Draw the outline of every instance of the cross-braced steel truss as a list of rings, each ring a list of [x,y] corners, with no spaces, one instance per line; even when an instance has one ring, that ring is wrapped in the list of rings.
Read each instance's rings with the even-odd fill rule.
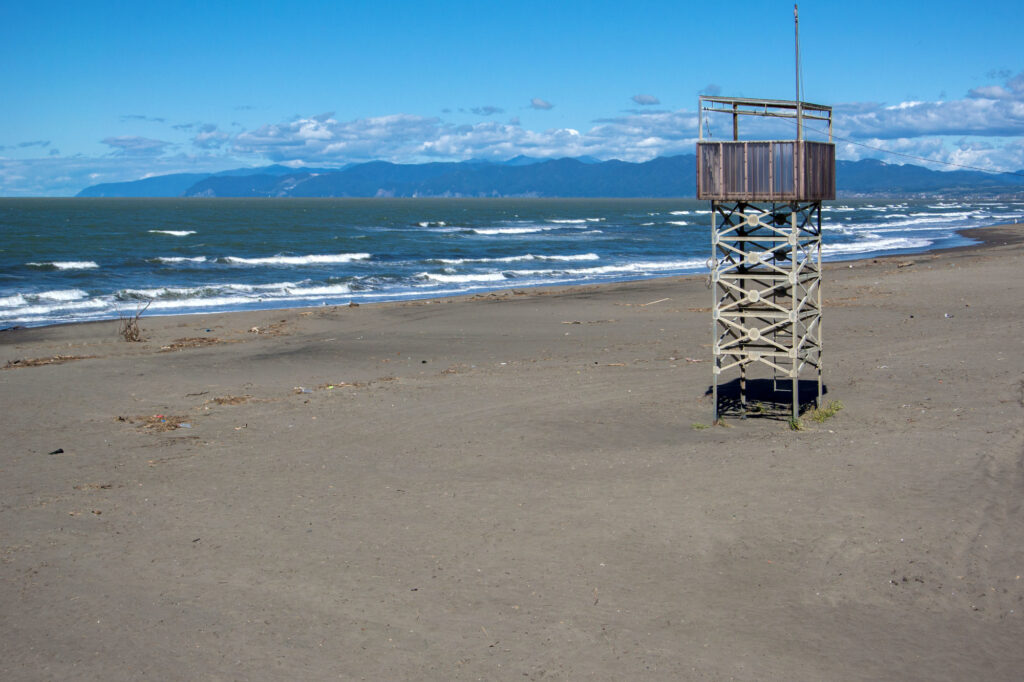
[[[747,415],[747,371],[765,366],[771,375],[773,391],[785,391],[787,382],[791,396],[793,420],[800,417],[799,376],[806,370],[817,370],[816,404],[820,405],[822,394],[821,279],[821,202],[765,203],[731,203],[714,201],[712,205],[712,244],[711,281],[714,292],[713,391],[715,422],[720,417],[719,384],[724,373],[736,369],[739,373],[739,411]]]

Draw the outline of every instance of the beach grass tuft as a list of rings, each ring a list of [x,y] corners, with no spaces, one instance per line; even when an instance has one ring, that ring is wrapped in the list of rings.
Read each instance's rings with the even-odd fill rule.
[[[811,413],[811,418],[818,423],[823,423],[830,418],[836,415],[844,406],[841,401],[835,400],[831,400],[826,406],[818,408]]]

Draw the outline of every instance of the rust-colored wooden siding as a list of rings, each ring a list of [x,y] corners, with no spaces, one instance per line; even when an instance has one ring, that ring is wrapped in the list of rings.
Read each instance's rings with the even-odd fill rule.
[[[745,141],[699,142],[697,150],[697,198],[705,200],[741,201],[746,200],[771,201],[815,201],[835,198],[835,146],[831,142],[791,141]]]

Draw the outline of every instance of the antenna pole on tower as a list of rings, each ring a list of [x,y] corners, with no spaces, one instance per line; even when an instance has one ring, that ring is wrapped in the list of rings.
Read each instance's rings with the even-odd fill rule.
[[[800,67],[799,44],[799,30],[798,5],[794,3],[795,44],[796,89],[797,113],[797,141],[802,140],[802,102],[800,88]]]

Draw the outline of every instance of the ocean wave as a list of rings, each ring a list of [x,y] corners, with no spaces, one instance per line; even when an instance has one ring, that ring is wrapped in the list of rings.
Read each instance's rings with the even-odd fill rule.
[[[691,223],[684,221],[668,221],[667,224],[679,226],[686,226],[691,225]]]
[[[503,273],[499,272],[458,274],[443,274],[424,272],[417,275],[418,278],[435,282],[444,283],[496,282],[507,279]]]
[[[584,268],[549,270],[515,270],[508,273],[517,276],[557,275],[575,277],[584,276],[626,274],[647,274],[670,271],[686,271],[704,267],[706,261],[702,259],[689,259],[682,261],[644,261]]]
[[[349,292],[349,287],[343,284],[322,286],[318,285],[309,286],[311,281],[305,280],[301,282],[279,282],[259,284],[229,283],[214,283],[190,287],[161,287],[145,289],[128,288],[118,291],[114,296],[119,300],[177,300],[203,298],[231,295],[249,294],[251,298],[300,295],[323,295]]]
[[[21,316],[42,316],[51,315],[55,313],[70,314],[81,311],[111,308],[112,299],[108,296],[79,301],[54,302],[49,304],[39,303],[22,306],[6,313]]]
[[[556,221],[552,220],[541,223],[529,223],[523,220],[524,224],[515,224],[498,227],[479,227],[459,230],[471,234],[488,236],[505,235],[517,235],[560,230],[587,230],[590,225],[594,223],[603,222],[603,218],[567,219]]]
[[[425,228],[430,227],[444,227],[448,224],[444,221],[423,221],[416,223],[419,227]]]
[[[256,302],[253,298],[240,296],[226,296],[222,297],[198,298],[184,299],[156,300],[149,304],[148,311],[181,309],[186,308],[205,308],[238,305],[244,305]]]
[[[889,229],[907,227],[921,225],[928,226],[937,224],[945,224],[957,222],[965,222],[965,217],[957,215],[942,216],[942,215],[925,217],[914,217],[887,221],[883,223],[873,222],[858,223],[855,227],[859,230],[873,230],[877,228],[885,228]],[[951,230],[954,226],[946,225],[939,225],[940,229]],[[913,229],[923,229],[914,227]]]
[[[562,262],[600,260],[600,255],[593,253],[587,253],[585,254],[561,255],[542,255],[528,254],[513,256],[494,258],[467,258],[447,259],[441,258],[432,260],[437,263],[449,265],[458,265],[470,263],[507,263],[539,260],[539,261]]]
[[[287,290],[288,295],[305,297],[316,296],[332,296],[348,294],[352,291],[348,285],[342,284],[335,284],[337,285],[299,287]]]
[[[95,261],[48,261],[46,262],[27,262],[26,266],[45,269],[60,270],[93,269],[100,267]]]
[[[0,308],[20,308],[40,304],[51,306],[80,300],[88,297],[88,292],[78,289],[62,289],[31,293],[18,293],[11,296],[0,297]]]
[[[73,301],[82,299],[88,297],[88,293],[80,289],[63,289],[46,291],[31,295],[41,300],[54,301]]]
[[[193,257],[164,257],[159,256],[149,259],[153,262],[157,262],[167,264],[183,263],[188,262],[197,263],[206,262],[207,258],[203,256]]]
[[[822,251],[824,256],[846,255],[872,252],[923,248],[929,246],[933,243],[931,240],[918,238],[877,238],[837,244],[822,244]]]
[[[316,254],[301,256],[280,256],[248,258],[232,256],[223,257],[224,261],[231,264],[252,265],[317,265],[322,264],[345,263],[361,260],[367,260],[371,258],[371,253],[347,253],[343,254]]]
[[[556,230],[562,228],[550,226],[532,226],[530,227],[485,228],[475,228],[468,230],[469,233],[474,234],[487,236],[528,234]]]
[[[197,232],[193,230],[164,230],[152,229],[147,231],[150,233],[159,234],[163,234],[173,236],[182,237],[194,234]]]

